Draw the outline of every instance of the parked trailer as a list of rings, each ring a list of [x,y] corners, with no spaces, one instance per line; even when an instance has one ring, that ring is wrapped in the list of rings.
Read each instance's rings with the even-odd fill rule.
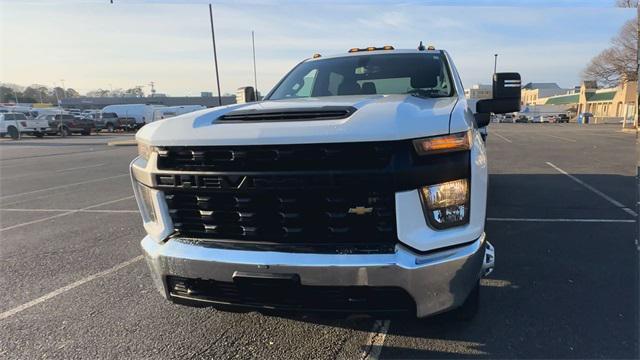
[[[119,104],[117,105],[109,105],[103,108],[102,111],[104,113],[116,113],[120,117],[128,117],[135,118],[137,128],[141,127],[145,124],[153,121],[154,111],[159,108],[165,108],[161,105],[133,104]]]
[[[159,109],[154,110],[153,116],[151,121],[155,121],[172,117],[192,112],[200,110],[206,109],[206,107],[201,105],[184,105],[180,106],[173,106],[163,107]]]

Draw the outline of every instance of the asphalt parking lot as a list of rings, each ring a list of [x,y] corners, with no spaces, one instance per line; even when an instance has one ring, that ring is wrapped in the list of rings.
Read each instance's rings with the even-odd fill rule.
[[[0,358],[268,358],[311,359],[488,357],[493,358],[638,358],[639,266],[636,238],[636,134],[621,132],[618,126],[578,126],[574,124],[490,124],[488,144],[491,173],[487,233],[497,252],[496,271],[482,281],[481,310],[472,322],[459,322],[444,318],[426,320],[353,318],[335,319],[301,316],[267,316],[256,313],[234,313],[175,305],[163,300],[153,287],[139,248],[143,230],[131,189],[127,166],[136,153],[136,147],[109,147],[105,142],[130,136],[103,136],[9,140],[0,140],[0,289]]]

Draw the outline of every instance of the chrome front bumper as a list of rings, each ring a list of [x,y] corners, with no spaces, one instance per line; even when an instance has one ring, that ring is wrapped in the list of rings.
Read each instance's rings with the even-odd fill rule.
[[[238,272],[261,273],[280,273],[297,274],[302,285],[319,286],[388,286],[399,287],[407,291],[416,303],[416,316],[422,317],[442,312],[460,306],[477,283],[478,279],[492,270],[496,253],[483,236],[466,245],[422,255],[416,254],[404,247],[398,245],[395,254],[306,254],[260,251],[245,251],[208,248],[172,239],[160,244],[146,236],[141,243],[155,285],[165,298],[170,297],[166,277],[171,276],[232,282],[234,273]]]

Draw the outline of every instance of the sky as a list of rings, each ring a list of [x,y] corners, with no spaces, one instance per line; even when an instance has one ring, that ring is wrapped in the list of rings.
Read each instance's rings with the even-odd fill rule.
[[[416,48],[420,40],[450,53],[466,87],[479,83],[489,83],[493,69],[494,53],[498,53],[498,71],[516,71],[521,73],[524,82],[555,82],[566,88],[579,84],[581,71],[592,57],[607,47],[624,22],[636,16],[636,10],[615,8],[612,0],[476,0],[472,2],[463,0],[389,1],[378,0],[326,1],[239,1],[212,1],[222,93],[234,93],[238,87],[254,85],[251,46],[251,30],[255,31],[258,89],[264,94],[298,62],[313,55],[342,53],[353,47],[392,45],[396,48]],[[216,92],[211,37],[207,1],[174,1],[115,0],[113,5],[107,0],[29,1],[0,0],[0,82],[28,85],[35,83],[51,86],[63,84],[82,93],[97,89],[128,88],[153,82],[158,92],[176,96],[198,96],[202,90]]]

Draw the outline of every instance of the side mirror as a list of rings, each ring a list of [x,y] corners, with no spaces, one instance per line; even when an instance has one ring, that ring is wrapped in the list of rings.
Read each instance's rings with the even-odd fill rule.
[[[236,102],[239,103],[244,103],[253,102],[257,101],[256,96],[255,89],[250,86],[246,86],[248,87],[243,87],[239,88],[236,94]]]
[[[502,114],[520,111],[521,91],[521,78],[519,73],[495,73],[493,79],[492,99],[479,100],[476,104],[476,119],[479,127],[482,127],[479,121],[479,117],[482,122],[489,123],[489,113]],[[480,114],[486,114],[486,117]]]

